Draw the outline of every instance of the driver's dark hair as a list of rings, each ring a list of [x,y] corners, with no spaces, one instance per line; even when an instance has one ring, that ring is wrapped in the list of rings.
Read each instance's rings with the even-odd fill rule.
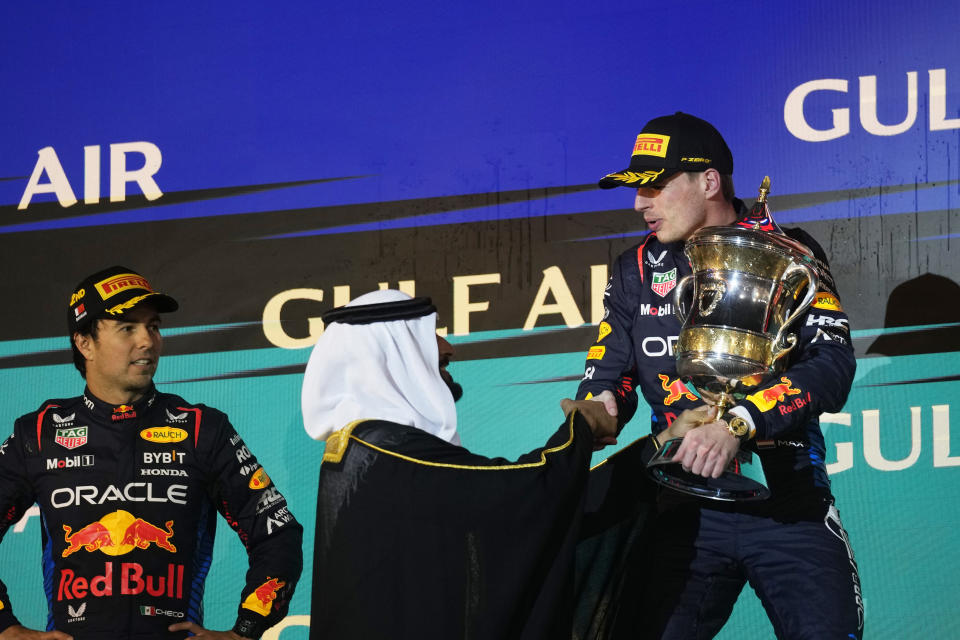
[[[735,198],[735,190],[732,175],[728,174],[721,174],[721,186],[723,198],[727,202],[732,203]]]
[[[82,377],[86,379],[86,359],[77,347],[72,334],[69,337],[72,350],[73,362]],[[99,322],[96,318],[87,323],[79,327],[75,332],[79,334],[89,336],[94,339],[97,339]]]

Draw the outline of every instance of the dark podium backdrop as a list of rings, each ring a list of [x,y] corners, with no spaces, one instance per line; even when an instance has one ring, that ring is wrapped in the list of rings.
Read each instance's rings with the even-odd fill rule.
[[[183,310],[165,319],[166,354],[157,376],[158,387],[226,410],[308,527],[305,549],[311,549],[315,475],[323,449],[302,432],[299,409],[301,375],[323,311],[382,284],[433,297],[460,358],[451,369],[467,389],[459,408],[464,444],[487,454],[514,455],[540,444],[561,418],[557,400],[576,392],[611,259],[645,234],[629,190],[599,191],[595,180],[626,165],[635,136],[648,118],[683,109],[717,124],[735,153],[738,194],[751,200],[764,174],[773,177],[772,208],[781,224],[802,226],[818,238],[831,257],[860,359],[855,387],[843,412],[823,417],[834,489],[858,556],[870,637],[949,637],[960,622],[953,599],[958,571],[960,432],[957,422],[960,279],[960,57],[955,41],[960,15],[956,2],[933,2],[905,10],[899,2],[686,4],[682,7],[535,1],[496,8],[435,2],[376,3],[360,6],[165,3],[155,7],[26,3],[4,9],[0,175],[0,298],[5,302],[0,332],[0,417],[8,424],[46,398],[77,395],[83,384],[69,363],[64,316],[71,287],[81,276],[110,264],[128,264],[179,299]],[[39,561],[39,517],[28,517],[6,535],[1,570],[23,620],[34,627],[46,624]],[[244,567],[240,542],[223,527],[206,596],[207,624],[225,628],[233,619]],[[749,588],[721,638],[768,637],[772,630]],[[281,638],[306,638],[308,569]],[[647,430],[643,409],[621,437],[627,443]],[[657,336],[648,347],[669,350],[670,336]]]

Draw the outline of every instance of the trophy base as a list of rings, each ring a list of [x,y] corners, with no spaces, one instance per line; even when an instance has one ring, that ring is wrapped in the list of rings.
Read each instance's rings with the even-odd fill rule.
[[[770,494],[760,462],[750,451],[740,450],[719,478],[708,478],[685,471],[679,462],[674,462],[673,459],[682,442],[682,437],[666,441],[648,462],[648,471],[657,483],[681,492],[704,498],[725,501],[746,501],[767,499]]]

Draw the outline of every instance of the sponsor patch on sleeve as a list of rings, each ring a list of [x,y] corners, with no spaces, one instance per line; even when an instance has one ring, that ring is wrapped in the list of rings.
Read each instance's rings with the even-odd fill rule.
[[[769,387],[760,390],[753,394],[747,396],[746,399],[755,405],[760,411],[765,412],[769,411],[774,408],[777,404],[786,400],[789,396],[793,396],[801,394],[801,390],[793,387],[792,381],[786,377],[781,377],[779,382]]]
[[[812,307],[825,310],[843,311],[839,299],[835,296],[827,292],[818,292],[812,305]]]
[[[242,605],[243,608],[253,611],[263,616],[268,616],[272,609],[273,602],[276,598],[276,594],[279,589],[285,586],[285,582],[277,579],[268,577],[268,580],[257,588],[247,596]]]
[[[265,470],[261,467],[254,472],[250,479],[248,484],[249,488],[255,490],[264,489],[271,481]]]
[[[604,357],[605,353],[605,346],[595,346],[590,348],[587,355],[587,359],[595,359],[600,360]]]
[[[596,342],[600,342],[608,335],[612,332],[612,327],[606,322],[601,322],[598,329],[598,336]]]

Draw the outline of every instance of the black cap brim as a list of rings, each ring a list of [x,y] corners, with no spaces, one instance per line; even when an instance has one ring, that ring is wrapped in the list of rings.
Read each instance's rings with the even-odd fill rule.
[[[165,313],[177,311],[179,308],[179,303],[172,297],[163,293],[155,292],[146,296],[142,302],[148,301],[155,306],[158,312]]]
[[[106,318],[121,318],[128,312],[145,304],[150,304],[160,313],[172,312],[178,310],[179,306],[178,302],[170,296],[157,292],[144,293],[144,294],[132,297],[118,306],[112,307],[115,311],[111,313],[108,309],[101,317]]]

